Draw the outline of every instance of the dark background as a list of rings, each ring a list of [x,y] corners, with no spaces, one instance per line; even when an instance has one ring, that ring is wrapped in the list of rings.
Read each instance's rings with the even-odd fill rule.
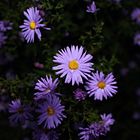
[[[96,14],[86,13],[86,6],[92,1],[88,0],[73,0],[69,1],[65,0],[43,0],[39,2],[24,0],[0,0],[0,20],[7,20],[13,23],[13,28],[11,31],[7,31],[6,34],[8,37],[6,44],[0,49],[0,91],[1,97],[6,96],[6,103],[9,103],[12,99],[19,98],[31,102],[34,90],[34,84],[37,78],[46,74],[51,74],[55,76],[51,69],[53,65],[52,59],[58,49],[74,44],[77,45],[83,45],[87,51],[93,55],[94,59],[94,68],[106,73],[113,72],[118,83],[118,92],[114,97],[102,102],[93,102],[94,107],[100,113],[106,112],[107,113],[112,113],[116,121],[110,132],[105,137],[99,138],[105,140],[140,140],[140,70],[139,66],[140,60],[140,46],[133,45],[133,35],[140,30],[140,25],[131,20],[131,13],[135,8],[140,7],[140,0],[123,0],[119,3],[116,3],[110,0],[96,0],[96,5],[99,10]],[[41,9],[44,15],[43,17],[47,22],[47,26],[53,29],[50,31],[42,31],[42,41],[40,42],[35,38],[35,43],[29,44],[21,40],[19,34],[20,30],[19,27],[25,18],[22,12],[32,6],[36,6]],[[14,128],[9,125],[8,118],[9,115],[7,110],[0,112],[0,140],[21,140],[31,135],[29,130],[24,130],[20,127]],[[34,68],[34,62],[38,61],[44,64],[44,68],[42,70]],[[0,99],[0,105],[3,103]],[[64,139],[69,139],[68,136]],[[67,88],[62,90],[68,90]]]

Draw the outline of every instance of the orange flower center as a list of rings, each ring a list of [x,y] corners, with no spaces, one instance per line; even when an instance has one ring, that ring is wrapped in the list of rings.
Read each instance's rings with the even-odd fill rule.
[[[36,26],[36,23],[33,21],[31,21],[30,24],[30,28],[31,30],[35,30]]]
[[[73,61],[70,61],[68,65],[71,70],[77,70],[79,66],[78,62],[75,60],[71,60]]]
[[[47,110],[47,114],[50,116],[54,114],[55,112],[55,111],[52,107],[48,107]]]
[[[104,89],[106,85],[106,83],[102,81],[100,81],[97,85],[99,88]]]

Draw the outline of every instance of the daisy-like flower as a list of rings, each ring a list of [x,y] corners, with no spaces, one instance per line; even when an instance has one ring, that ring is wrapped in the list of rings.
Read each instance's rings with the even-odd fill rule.
[[[115,79],[112,73],[108,74],[105,78],[105,74],[104,76],[103,72],[99,72],[97,71],[96,73],[92,73],[91,79],[88,80],[86,88],[88,90],[87,94],[88,92],[89,96],[93,96],[94,94],[94,99],[97,100],[101,100],[102,102],[103,98],[107,99],[108,96],[111,97],[114,95],[112,94],[116,94],[117,90],[116,91],[117,88]]]
[[[99,116],[101,116],[101,121],[97,122],[95,122],[90,125],[86,128],[79,128],[81,132],[79,134],[81,140],[89,140],[98,138],[99,136],[103,136],[107,134],[108,131],[109,133],[111,125],[113,125],[115,120],[112,118],[112,114],[107,114],[109,115],[104,114]]]
[[[65,81],[65,83],[70,83],[71,81],[73,86],[76,82],[76,84],[83,83],[83,78],[87,79],[87,76],[88,78],[90,71],[91,73],[93,63],[89,62],[90,60],[91,62],[92,56],[89,54],[85,54],[87,53],[83,51],[83,47],[82,46],[80,47],[76,46],[72,45],[74,46],[68,47],[66,49],[59,51],[60,52],[55,55],[57,56],[54,56],[54,60],[52,60],[56,63],[58,63],[58,66],[54,66],[53,69],[53,70],[57,70],[56,74],[61,74],[61,78],[62,77],[66,76]]]
[[[86,12],[90,13],[94,13],[99,10],[96,8],[96,5],[94,1],[93,0],[92,4],[88,5],[87,8]]]
[[[33,118],[33,117],[30,112],[31,112],[31,107],[26,105],[22,105],[20,99],[16,99],[18,100],[12,101],[9,105],[9,111],[11,114],[10,118],[9,116],[10,122],[14,124],[15,123],[16,125],[19,121],[19,123],[23,123],[27,120],[29,120]]]
[[[131,19],[134,20],[139,24],[140,24],[140,8],[137,8],[133,10],[131,15]]]
[[[24,14],[27,18],[27,20],[24,20],[24,24],[19,27],[22,29],[22,33],[24,37],[27,41],[28,42],[34,42],[34,38],[35,34],[36,33],[39,40],[41,40],[41,35],[40,28],[43,27],[48,30],[50,30],[50,28],[45,28],[45,24],[41,24],[41,23],[43,20],[40,15],[39,12],[39,11],[36,6],[35,8],[33,7],[30,8],[26,10],[28,11],[24,11]]]
[[[140,46],[140,33],[136,33],[134,37],[134,44]]]
[[[99,115],[101,116],[102,122],[106,131],[110,131],[110,126],[114,124],[115,120],[112,118],[112,114],[111,113],[107,115],[105,114]]]
[[[47,101],[40,105],[39,106],[38,110],[36,111],[40,113],[40,116],[38,118],[38,125],[44,124],[43,125],[45,129],[47,127],[48,129],[52,128],[56,128],[60,123],[61,125],[61,121],[66,117],[63,113],[64,109],[65,111],[64,106],[61,105],[61,102],[59,98],[53,95],[54,96],[49,96],[47,97]]]
[[[38,81],[35,86],[35,89],[39,91],[34,94],[35,96],[34,100],[35,98],[35,100],[44,99],[47,95],[52,94],[57,94],[59,93],[55,93],[55,90],[58,84],[58,78],[53,81],[52,77],[50,75],[49,78],[46,74],[46,78],[41,78],[41,80],[38,80]]]

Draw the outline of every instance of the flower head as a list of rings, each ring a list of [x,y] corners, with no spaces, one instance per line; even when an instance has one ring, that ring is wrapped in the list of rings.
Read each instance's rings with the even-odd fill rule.
[[[95,13],[98,9],[97,10],[96,5],[94,1],[93,0],[92,4],[88,5],[87,8],[86,12],[93,13]]]
[[[78,46],[74,46],[68,47],[66,49],[59,51],[60,52],[55,55],[57,56],[54,56],[54,60],[52,60],[56,63],[58,63],[58,66],[54,66],[53,69],[53,70],[57,70],[56,74],[61,74],[61,78],[62,77],[66,76],[65,81],[65,83],[70,83],[71,81],[73,86],[76,82],[76,84],[83,83],[83,78],[87,79],[87,76],[88,78],[90,71],[91,73],[93,63],[89,62],[90,60],[91,62],[92,56],[89,54],[85,54],[87,53],[83,51],[83,47],[81,45],[80,49]]]
[[[104,128],[107,130],[105,131],[110,131],[110,126],[114,124],[115,120],[112,118],[112,114],[111,113],[107,115],[105,114],[100,115],[102,120],[102,122],[104,126]]]
[[[61,125],[61,122],[65,116],[63,113],[64,109],[65,111],[64,106],[61,105],[61,102],[59,98],[54,95],[52,96],[53,95],[47,97],[47,101],[44,103],[40,105],[39,106],[39,107],[37,111],[38,113],[39,111],[40,115],[38,118],[38,123],[40,126],[42,123],[45,129],[47,127],[48,129],[52,128],[56,128],[60,123]]]
[[[81,140],[89,140],[98,138],[100,136],[106,135],[107,132],[110,131],[110,126],[113,125],[115,120],[112,118],[112,114],[107,114],[109,115],[104,114],[102,115],[101,116],[101,121],[95,122],[90,125],[86,128],[79,128],[81,132],[79,134]]]
[[[20,99],[16,99],[18,100],[12,101],[9,105],[9,111],[11,114],[11,116],[9,118],[11,123],[13,123],[17,124],[19,121],[19,123],[23,123],[27,120],[31,119],[33,117],[30,112],[31,112],[31,107],[26,105],[22,105]]]
[[[140,8],[137,8],[133,10],[131,16],[132,20],[135,20],[139,25],[140,23]]]
[[[36,6],[35,8],[33,7],[30,8],[26,10],[28,11],[24,11],[24,14],[27,18],[27,20],[24,20],[24,24],[19,27],[22,29],[22,33],[24,37],[27,41],[28,42],[34,42],[34,37],[36,32],[38,38],[39,38],[40,41],[41,39],[41,34],[40,29],[41,27],[45,27],[45,24],[41,24],[41,23],[43,20],[40,15],[39,12],[39,11]],[[50,30],[50,28],[46,28],[44,29]]]
[[[87,94],[86,93],[86,92],[78,88],[79,89],[77,89],[73,92],[74,94],[75,99],[79,101],[84,100],[85,100]]]
[[[58,78],[53,81],[52,77],[50,75],[49,78],[46,74],[46,78],[41,78],[41,80],[38,80],[38,81],[35,86],[35,89],[39,91],[33,95],[35,95],[35,98],[33,99],[37,100],[45,98],[47,95],[52,94],[58,94],[54,92],[56,91],[55,90],[58,84]]]
[[[105,74],[104,76],[103,72],[100,72],[99,74],[98,70],[96,73],[92,73],[92,77],[91,78],[87,83],[86,89],[89,91],[87,92],[89,95],[90,96],[94,95],[94,99],[97,100],[101,100],[102,102],[103,98],[107,99],[108,96],[111,97],[114,95],[112,94],[116,94],[117,90],[116,91],[117,88],[115,79],[112,73],[108,74],[105,78]]]

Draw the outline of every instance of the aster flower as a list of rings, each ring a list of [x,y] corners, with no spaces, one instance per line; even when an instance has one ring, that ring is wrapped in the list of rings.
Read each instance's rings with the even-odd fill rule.
[[[0,32],[0,48],[6,43],[5,40],[7,39],[7,35],[6,37],[3,32]]]
[[[20,99],[16,99],[18,100],[12,101],[9,105],[9,111],[11,114],[11,116],[9,118],[11,123],[13,123],[17,124],[19,122],[20,123],[24,123],[26,119],[27,120],[33,119],[31,118],[34,116],[32,116],[30,112],[31,112],[31,107],[26,105],[22,105]]]
[[[77,88],[79,89],[77,89],[73,92],[74,94],[75,99],[79,101],[84,100],[85,100],[87,94],[86,93],[86,92],[81,89]]]
[[[44,131],[40,129],[35,129],[32,134],[33,136],[33,140],[58,140],[59,139],[59,135],[56,131],[52,130],[44,130]]]
[[[88,92],[89,96],[93,96],[94,94],[94,99],[97,100],[101,100],[102,102],[103,98],[107,99],[107,97],[112,97],[114,93],[115,95],[117,91],[116,88],[117,90],[117,88],[115,79],[112,73],[108,74],[105,78],[105,74],[104,76],[103,72],[100,72],[99,74],[98,70],[96,73],[92,73],[91,79],[88,80],[86,88],[88,90],[87,94]]]
[[[93,13],[95,13],[98,9],[97,10],[96,5],[94,1],[93,0],[92,4],[88,5],[87,8],[86,12]]]
[[[58,66],[54,66],[53,69],[53,70],[57,70],[56,74],[61,74],[61,78],[62,77],[66,76],[65,81],[65,83],[70,83],[71,81],[73,86],[76,82],[76,84],[83,83],[83,78],[87,79],[87,76],[88,78],[90,71],[91,73],[93,63],[89,62],[90,60],[91,62],[92,56],[89,54],[85,54],[87,53],[83,51],[83,47],[81,45],[80,49],[78,46],[74,46],[68,47],[66,49],[59,51],[60,52],[55,55],[57,56],[54,56],[54,60],[52,60],[56,63],[58,63]]]
[[[40,28],[42,27],[48,30],[50,30],[50,28],[45,28],[45,24],[41,24],[41,23],[43,20],[40,15],[39,12],[39,11],[36,6],[35,8],[33,7],[30,8],[26,10],[28,11],[24,11],[24,14],[27,18],[27,20],[24,20],[24,24],[19,27],[22,29],[22,33],[24,37],[27,41],[28,42],[34,42],[34,38],[35,34],[36,33],[39,40],[41,40],[41,35]]]
[[[111,131],[110,130],[110,126],[113,125],[115,120],[112,118],[112,114],[107,114],[109,115],[104,114],[102,115],[101,116],[101,121],[92,123],[92,124],[88,126],[90,127],[84,128],[80,128],[79,127],[80,131],[79,135],[81,140],[90,140],[98,138],[99,136],[103,136],[107,134],[107,132]]]
[[[8,31],[6,30],[11,30],[12,28],[12,23],[8,21],[0,21],[0,31],[3,32]]]
[[[134,44],[140,46],[140,33],[136,33],[134,37]]]
[[[40,92],[38,92],[34,94],[35,96],[34,100],[35,98],[35,100],[44,99],[47,95],[52,94],[56,94],[57,95],[59,94],[55,92],[55,90],[58,84],[58,78],[53,81],[52,77],[50,75],[49,78],[46,74],[46,78],[41,78],[41,80],[38,80],[38,81],[35,86],[35,89],[39,91]]]
[[[107,115],[105,114],[99,115],[101,116],[102,122],[106,131],[110,131],[110,126],[114,124],[115,120],[112,118],[112,114],[111,113]]]
[[[61,125],[61,120],[62,122],[63,118],[67,117],[63,114],[64,109],[65,111],[64,106],[61,105],[61,102],[59,98],[55,96],[48,96],[47,99],[48,100],[44,103],[40,105],[39,104],[39,109],[36,111],[40,113],[40,114],[38,118],[38,125],[44,124],[43,125],[45,129],[47,127],[48,129],[52,128],[56,128],[60,123]]]
[[[137,8],[133,10],[131,16],[132,20],[135,20],[139,25],[140,23],[140,8]]]

